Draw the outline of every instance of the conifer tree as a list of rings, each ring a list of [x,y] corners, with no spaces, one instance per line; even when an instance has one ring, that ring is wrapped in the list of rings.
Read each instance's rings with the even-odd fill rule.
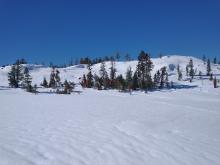
[[[60,74],[59,70],[56,70],[55,77],[55,87],[60,87],[61,85],[61,79],[59,75]]]
[[[115,63],[112,59],[111,61],[110,74],[110,87],[112,88],[116,87],[115,86],[116,72]]]
[[[133,90],[135,90],[140,87],[138,85],[138,80],[137,73],[136,71],[133,76],[132,85]]]
[[[125,89],[126,84],[125,80],[121,74],[119,76],[118,75],[116,79],[117,85],[117,89],[121,90],[119,91],[124,91]]]
[[[45,77],[44,77],[43,81],[41,85],[42,86],[46,88],[48,87],[48,83]]]
[[[207,76],[210,76],[211,70],[211,66],[210,59],[208,59],[207,64]]]
[[[125,61],[131,61],[131,59],[130,54],[126,53],[125,57]]]
[[[182,72],[181,72],[179,64],[178,63],[177,69],[178,79],[179,81],[182,80]]]
[[[186,68],[186,76],[190,75],[189,74],[189,65],[187,63]]]
[[[14,65],[12,65],[10,72],[8,74],[8,78],[9,84],[11,87],[18,88],[20,84],[20,83],[23,79],[23,71],[22,73],[23,69],[23,66],[21,65],[19,60],[18,59]]]
[[[143,89],[149,89],[153,87],[153,82],[151,76],[151,72],[153,68],[153,64],[150,58],[150,55],[146,53],[146,55],[144,51],[141,51],[138,57],[137,74],[140,88]]]
[[[190,81],[192,81],[194,77],[195,72],[194,69],[193,61],[191,58],[188,65],[189,69],[189,76],[191,77]]]
[[[91,64],[90,62],[87,66],[88,71],[87,78],[87,85],[86,83],[87,88],[92,88],[93,86],[94,85],[92,71]]]
[[[165,83],[166,83],[167,78],[167,74],[166,67],[162,67],[161,69],[160,82],[160,88],[163,88]]]
[[[217,64],[217,58],[215,57],[213,61],[214,64]]]
[[[109,81],[108,74],[106,70],[105,62],[102,62],[101,65],[99,72],[100,72],[100,76],[101,84],[104,88],[105,89],[107,89],[109,86]]]
[[[81,82],[81,86],[84,88],[88,87],[87,86],[87,80],[85,74],[84,74]]]
[[[56,83],[55,76],[56,76],[55,72],[55,68],[53,68],[50,75],[49,87],[51,88],[55,88],[56,87]]]
[[[132,88],[132,84],[133,86],[132,81],[132,71],[130,66],[129,66],[126,72],[126,86],[130,91]]]
[[[22,83],[23,87],[27,89],[30,85],[31,86],[32,79],[29,73],[29,70],[26,66],[24,69],[24,78]]]

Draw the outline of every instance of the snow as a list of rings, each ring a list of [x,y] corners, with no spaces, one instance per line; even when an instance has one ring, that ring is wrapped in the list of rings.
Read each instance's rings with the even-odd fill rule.
[[[195,79],[192,83],[180,81],[176,81],[176,75],[169,76],[176,83],[186,85],[179,89],[162,90],[145,93],[140,91],[132,92],[132,94],[119,92],[116,90],[100,91],[92,89],[81,89],[78,85],[75,89],[83,93],[73,93],[70,95],[59,95],[43,92],[37,95],[25,92],[20,89],[11,89],[7,87],[7,73],[10,67],[6,67],[0,70],[0,165],[11,165],[15,164],[30,165],[104,165],[178,165],[220,165],[220,88],[214,89],[213,83],[206,79],[202,80]],[[179,64],[185,71],[185,66],[191,57],[170,56],[159,59],[153,59],[155,67],[154,72],[160,67]],[[86,66],[80,65],[60,69],[61,73],[61,78],[71,80],[77,81],[82,74],[87,72]],[[40,84],[44,76],[48,78],[51,69],[40,66],[32,66],[31,74],[35,83]],[[136,61],[129,62],[116,62],[118,73],[124,73],[129,65],[135,70]],[[195,67],[205,73],[206,68],[202,61],[198,59],[193,59]],[[212,63],[213,72],[219,75],[218,65],[214,66]],[[98,73],[100,63],[93,67],[93,71]],[[110,67],[110,62],[105,64]],[[168,71],[174,73],[177,71]]]

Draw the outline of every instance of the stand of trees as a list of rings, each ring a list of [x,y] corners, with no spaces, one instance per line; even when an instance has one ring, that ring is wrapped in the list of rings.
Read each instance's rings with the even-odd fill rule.
[[[166,70],[166,67],[161,68],[161,70],[157,72],[154,77],[154,81],[151,76],[151,72],[153,68],[154,67],[149,54],[144,52],[145,51],[141,51],[138,57],[138,63],[134,72],[132,71],[131,67],[128,67],[124,78],[122,74],[121,74],[117,76],[116,75],[117,70],[115,66],[115,61],[113,58],[111,61],[111,65],[109,69],[110,70],[109,75],[107,71],[105,62],[103,61],[100,66],[99,75],[93,75],[90,63],[87,68],[88,70],[88,74],[83,76],[81,79],[82,80],[80,84],[81,84],[83,88],[95,88],[99,90],[113,89],[117,89],[120,91],[127,91],[136,90],[138,89],[147,91],[150,90],[157,88],[162,88],[169,87],[168,74]]]

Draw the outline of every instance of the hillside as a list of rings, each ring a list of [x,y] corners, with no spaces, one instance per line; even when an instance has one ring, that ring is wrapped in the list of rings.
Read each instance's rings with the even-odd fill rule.
[[[177,56],[171,56],[152,60],[155,66],[153,72],[166,65],[169,69],[169,79],[182,86],[171,89],[162,89],[146,93],[141,91],[133,91],[132,93],[120,92],[116,90],[108,90],[82,89],[80,85],[77,85],[75,90],[80,91],[71,93],[71,95],[60,95],[52,93],[47,89],[40,88],[40,94],[35,94],[26,92],[22,89],[18,89],[8,88],[7,75],[10,65],[0,69],[0,165],[116,165],[212,165],[220,165],[220,88],[213,88],[213,82],[209,81],[205,75],[202,79],[195,78],[191,84],[189,81],[177,81],[176,70],[172,68],[179,64],[185,73],[185,67],[191,57]],[[62,80],[66,79],[77,82],[82,75],[87,72],[86,65],[78,65],[59,69]],[[40,84],[44,76],[48,79],[52,68],[28,64],[34,83]],[[116,62],[117,74],[123,74],[130,65],[134,71],[137,61],[131,61],[129,62]],[[195,68],[199,71],[206,73],[206,67],[200,59],[193,58]],[[212,64],[213,73],[220,79],[219,65]],[[101,64],[97,64],[93,66],[93,71],[97,73]],[[108,69],[111,63],[106,62]]]

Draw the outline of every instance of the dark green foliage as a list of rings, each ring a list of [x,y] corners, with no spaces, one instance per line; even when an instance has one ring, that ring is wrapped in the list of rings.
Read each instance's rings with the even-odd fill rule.
[[[107,89],[108,88],[110,83],[109,84],[110,81],[108,77],[108,75],[106,69],[105,62],[102,62],[101,65],[99,72],[100,72],[100,78],[101,82],[100,80],[101,84],[101,87],[102,85],[104,89]]]
[[[194,77],[195,72],[194,69],[193,61],[191,58],[188,65],[189,69],[189,76],[191,77],[190,81],[192,81]]]
[[[126,88],[130,90],[134,87],[132,87],[133,85],[133,80],[131,67],[130,66],[127,70],[126,75],[126,81],[125,79],[126,84]]]
[[[56,82],[55,78],[56,74],[55,72],[55,68],[53,68],[50,75],[49,87],[51,88],[55,88],[56,86]]]
[[[207,64],[207,76],[210,76],[211,70],[211,66],[210,59],[208,59]]]
[[[87,80],[86,87],[88,88],[92,88],[94,85],[92,71],[90,62],[87,66],[88,72],[87,76]]]
[[[46,88],[48,88],[48,83],[45,77],[44,77],[43,81],[41,85],[42,86]]]
[[[182,70],[181,72],[180,67],[178,63],[177,69],[178,79],[179,81],[182,80]]]
[[[29,88],[27,87],[31,86],[32,79],[29,73],[29,70],[26,66],[24,69],[24,76],[22,84],[23,88]]]
[[[133,76],[132,85],[132,89],[135,90],[139,88],[138,81],[137,72],[135,72]]]
[[[217,60],[216,56],[213,60],[213,63],[216,64],[217,64]]]
[[[139,85],[140,88],[143,89],[151,89],[153,86],[153,84],[151,76],[151,72],[153,68],[153,64],[150,58],[150,55],[146,53],[146,55],[144,51],[141,51],[141,52],[138,57],[137,74]]]
[[[111,63],[110,72],[110,82],[109,83],[111,84],[109,84],[111,88],[115,88],[116,83],[115,85],[116,79],[116,72],[115,63],[112,59]]]
[[[161,69],[160,80],[160,88],[163,88],[165,84],[167,81],[168,74],[167,73],[166,67],[162,67]]]
[[[126,82],[122,75],[120,73],[119,77],[118,75],[116,79],[117,89],[119,89],[120,91],[124,91],[126,87]]]
[[[11,70],[8,74],[8,76],[9,86],[14,88],[18,88],[20,84],[20,83],[23,79],[23,69],[22,65],[21,65],[19,60],[17,60],[15,64],[11,67]]]

